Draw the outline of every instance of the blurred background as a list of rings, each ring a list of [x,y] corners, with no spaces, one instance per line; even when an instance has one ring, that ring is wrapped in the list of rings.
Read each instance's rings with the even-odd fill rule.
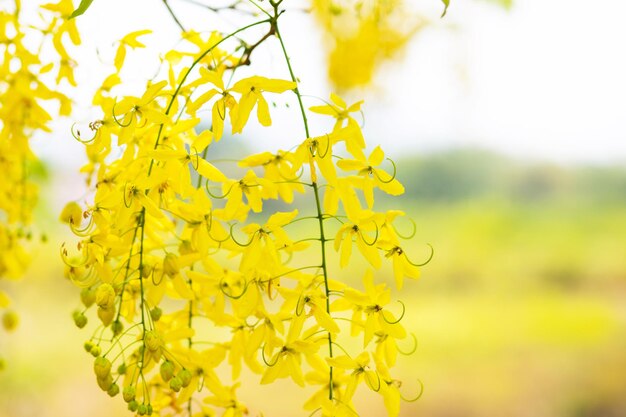
[[[402,19],[390,12],[388,21],[362,32],[348,20],[333,21],[333,17],[296,12],[285,18],[284,34],[308,105],[316,105],[332,91],[338,91],[349,101],[365,100],[363,122],[367,142],[372,148],[380,143],[398,167],[398,176],[407,189],[404,197],[378,201],[386,208],[402,208],[418,225],[411,253],[424,254],[427,242],[436,249],[420,280],[408,282],[400,297],[409,307],[403,323],[419,340],[415,354],[402,358],[396,371],[409,398],[423,382],[424,394],[417,402],[404,404],[401,416],[458,417],[626,417],[626,132],[623,115],[626,92],[626,56],[621,52],[626,34],[626,3],[619,0],[583,0],[452,1],[445,19],[438,19],[444,7],[437,1],[403,2]],[[0,417],[126,416],[120,401],[111,400],[93,383],[92,358],[81,350],[90,330],[78,330],[72,324],[71,311],[78,306],[77,290],[65,280],[57,252],[61,242],[73,240],[56,221],[64,202],[85,197],[84,181],[75,173],[84,162],[80,145],[68,135],[38,139],[35,148],[49,168],[42,175],[41,229],[48,233],[49,243],[34,248],[33,265],[22,282],[7,284],[22,322],[11,338],[0,333],[0,348],[9,363],[0,377]],[[131,2],[97,1],[79,23],[84,35],[76,74],[81,88],[74,100],[87,106],[90,94],[100,83],[113,52],[112,42],[133,29],[158,28],[144,57],[153,56],[159,45],[173,46],[177,28],[160,2],[141,0]],[[291,147],[300,133],[298,117],[280,101],[271,130],[252,127],[244,137],[234,138],[232,146],[252,152],[259,149]],[[296,416],[302,392],[288,384],[240,389],[254,415]],[[256,56],[266,73],[276,76],[286,71],[272,43]],[[192,27],[207,27],[202,14],[184,0],[171,0],[172,8]],[[359,401],[368,401],[363,417],[384,415],[381,400],[360,390]],[[124,75],[130,83],[150,77],[149,64]],[[367,62],[356,62],[347,53],[358,45],[371,55]],[[71,121],[59,121],[55,131],[68,132]],[[234,27],[238,23],[229,17],[214,24]],[[280,391],[281,401],[266,400]],[[76,119],[91,117],[87,110]]]

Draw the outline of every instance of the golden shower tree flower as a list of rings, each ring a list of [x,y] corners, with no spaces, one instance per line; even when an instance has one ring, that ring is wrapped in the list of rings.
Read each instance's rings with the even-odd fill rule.
[[[142,36],[153,33],[151,30],[141,30],[132,32],[124,36],[119,42],[119,44],[115,54],[114,63],[115,67],[118,72],[122,69],[127,53],[127,48],[136,49],[141,48],[145,48],[145,44],[141,43],[138,39],[141,35]]]
[[[399,195],[404,193],[404,188],[400,182],[395,178],[395,164],[393,175],[381,169],[377,168],[384,160],[384,153],[378,145],[365,161],[365,158],[355,159],[344,159],[337,161],[337,166],[343,170],[348,171],[357,171],[357,175],[361,178],[355,178],[353,184],[357,187],[363,190],[368,207],[372,207],[374,203],[374,188],[378,188],[390,195]]]
[[[247,367],[263,385],[287,378],[300,386],[314,386],[318,390],[304,406],[324,416],[358,416],[352,397],[363,384],[384,396],[390,414],[396,413],[393,379],[384,367],[393,365],[398,350],[395,341],[407,337],[400,320],[389,310],[390,290],[380,281],[391,278],[385,270],[366,272],[364,293],[338,278],[338,270],[353,263],[353,245],[373,268],[382,267],[381,250],[391,258],[396,274],[416,275],[398,256],[400,234],[393,228],[400,211],[374,212],[376,188],[395,196],[404,190],[393,174],[380,167],[386,156],[378,146],[366,157],[366,142],[355,114],[361,112],[362,101],[350,105],[333,93],[326,106],[313,106],[310,111],[335,118],[333,129],[325,134],[310,124],[281,29],[282,15],[289,12],[281,0],[236,4],[233,11],[250,8],[246,23],[229,33],[184,30],[174,49],[162,55],[160,68],[137,96],[115,96],[126,82],[121,74],[127,53],[144,46],[138,39],[148,31],[132,32],[120,41],[115,61],[115,73],[106,77],[92,100],[102,116],[89,125],[93,138],[75,135],[84,144],[89,161],[85,168],[88,189],[81,201],[68,204],[60,217],[79,239],[77,255],[70,254],[70,245],[62,247],[62,257],[67,265],[67,276],[84,290],[82,310],[76,323],[85,326],[88,315],[97,314],[99,327],[84,348],[98,359],[97,384],[112,397],[120,392],[129,410],[139,415],[184,416],[214,415],[239,416],[250,412],[235,394]],[[254,109],[260,126],[270,126],[269,93],[295,95],[304,130],[294,135],[290,150],[261,150],[251,156],[217,157],[229,120],[232,133],[242,133]],[[260,76],[253,58],[270,37],[276,39],[289,79]],[[330,262],[330,241],[339,253],[339,266]],[[348,341],[363,334],[363,348],[356,351]],[[164,2],[182,30],[187,27]],[[210,128],[199,127],[208,111]],[[229,382],[220,381],[221,371],[229,373]],[[371,357],[378,365],[370,368]]]
[[[233,133],[241,133],[248,120],[250,114],[254,107],[257,106],[257,117],[260,124],[267,127],[271,125],[271,119],[269,111],[269,106],[262,93],[281,93],[296,88],[297,84],[292,81],[274,79],[258,76],[253,76],[239,81],[233,85],[231,90],[241,94],[236,113],[236,117],[233,121]]]

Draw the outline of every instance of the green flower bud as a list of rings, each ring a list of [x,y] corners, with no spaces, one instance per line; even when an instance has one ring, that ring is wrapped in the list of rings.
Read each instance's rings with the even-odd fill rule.
[[[95,344],[91,341],[89,340],[84,343],[84,347],[85,351],[89,353],[94,348]]]
[[[101,349],[99,345],[94,345],[90,351],[90,352],[92,355],[92,356],[96,357],[100,356],[101,352]]]
[[[188,369],[183,369],[178,373],[177,377],[181,380],[182,384],[183,387],[187,387],[190,383],[191,382],[192,374]]]
[[[147,407],[147,415],[152,415],[153,413],[153,408],[151,404],[148,404]]]
[[[155,308],[151,309],[150,314],[153,321],[159,321],[162,315],[162,309],[158,307],[153,307]]]
[[[123,332],[124,327],[122,322],[118,320],[112,322],[111,326],[114,336],[117,336]]]
[[[112,365],[110,361],[104,357],[100,356],[101,357],[97,357],[94,363],[94,371],[97,377],[103,379],[110,375]]]
[[[73,318],[75,325],[79,328],[84,328],[86,325],[88,321],[87,317],[81,312],[75,311],[73,314]]]
[[[119,375],[123,375],[125,374],[127,369],[125,363],[123,363],[118,366],[117,371]]]
[[[167,360],[163,362],[162,363],[160,367],[160,374],[164,382],[167,382],[174,376],[175,368],[174,364],[170,361]]]
[[[107,393],[110,397],[114,397],[119,394],[120,390],[119,386],[115,383],[113,383],[109,388],[107,392]]]
[[[137,411],[139,415],[146,415],[147,411],[147,406],[145,404],[141,404],[140,406],[139,404]]]
[[[2,322],[3,326],[7,331],[11,331],[15,329],[17,327],[19,323],[19,318],[15,312],[11,311],[6,311],[3,316],[2,318]]]
[[[83,290],[82,288],[80,295],[81,301],[86,308],[88,308],[93,305],[96,299],[96,291],[92,289],[88,288],[84,288]]]
[[[135,400],[135,392],[136,394],[135,387],[132,385],[128,385],[130,386],[126,386],[123,390],[123,398],[125,402],[130,403]],[[135,410],[130,410],[133,411]]]
[[[182,381],[178,376],[171,379],[169,384],[171,389],[176,392],[178,392],[181,390],[182,386]]]
[[[112,377],[109,373],[106,377],[102,378],[98,377],[97,382],[100,388],[104,391],[108,391],[113,383],[113,381]]]
[[[133,412],[137,411],[138,407],[138,405],[137,401],[133,400],[128,403],[128,409]]]

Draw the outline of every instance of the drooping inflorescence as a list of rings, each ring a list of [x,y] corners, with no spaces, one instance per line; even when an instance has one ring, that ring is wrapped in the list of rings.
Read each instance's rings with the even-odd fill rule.
[[[60,216],[79,238],[76,245],[65,244],[61,250],[68,277],[81,288],[82,309],[73,313],[76,326],[87,326],[89,310],[95,310],[98,325],[84,348],[93,355],[97,385],[113,397],[119,395],[137,415],[245,415],[248,407],[235,395],[243,366],[257,375],[262,385],[287,377],[299,385],[318,389],[303,405],[307,411],[325,416],[353,416],[359,413],[352,400],[359,386],[381,395],[390,416],[399,415],[401,383],[390,374],[398,353],[397,341],[411,337],[401,324],[405,304],[399,317],[386,281],[394,281],[400,289],[405,278],[418,278],[420,267],[409,260],[394,225],[402,211],[375,211],[376,192],[398,195],[405,191],[395,176],[395,163],[387,160],[380,146],[368,151],[360,126],[352,114],[360,112],[361,102],[349,105],[333,93],[327,103],[308,110],[335,119],[331,131],[315,131],[308,123],[307,115],[279,25],[283,1],[266,3],[238,2],[255,19],[229,34],[186,31],[176,49],[164,55],[159,75],[148,82],[141,96],[117,96],[114,91],[123,82],[118,74],[130,49],[141,47],[148,30],[128,34],[119,44],[114,73],[105,80],[93,99],[102,116],[90,124],[93,137],[74,136],[84,143],[89,163],[83,168],[91,194],[85,201],[69,202]],[[228,139],[224,132],[244,133],[251,118],[270,127],[272,98],[289,94],[296,99],[304,129],[294,136],[293,148],[241,157],[233,168],[213,158],[215,148]],[[270,38],[276,39],[289,79],[278,79],[265,74],[244,77],[238,69],[251,64],[253,50]],[[368,263],[361,291],[340,279],[340,270],[356,260]],[[238,37],[254,27],[265,30],[256,42],[246,43]],[[384,263],[390,264],[392,273],[374,277]],[[209,115],[211,129],[201,127],[203,112]],[[356,349],[348,340],[358,340]]]
[[[35,234],[32,227],[32,216],[38,197],[37,186],[32,177],[41,163],[31,148],[30,139],[38,132],[50,133],[50,123],[55,115],[68,116],[71,111],[71,102],[61,91],[58,85],[67,84],[74,85],[73,63],[64,45],[69,43],[78,44],[80,39],[74,22],[65,20],[73,10],[72,2],[68,0],[42,5],[38,10],[40,19],[31,19],[32,13],[23,13],[21,0],[3,2],[0,8],[0,167],[2,174],[0,185],[0,279],[16,279],[22,276],[29,262],[29,243]],[[17,326],[18,318],[16,311],[9,310],[10,298],[0,287],[0,311],[4,330],[12,330]],[[4,365],[0,357],[0,369]]]

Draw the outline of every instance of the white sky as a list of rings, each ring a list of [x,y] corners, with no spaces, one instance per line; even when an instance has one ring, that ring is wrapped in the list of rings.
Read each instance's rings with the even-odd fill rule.
[[[368,142],[373,146],[380,143],[396,158],[407,149],[419,153],[456,146],[476,145],[518,156],[562,162],[626,162],[626,130],[624,114],[626,97],[626,56],[624,52],[626,4],[625,0],[522,0],[509,12],[479,1],[453,0],[447,16],[440,21],[441,3],[437,0],[419,0],[434,23],[414,39],[399,61],[386,64],[371,91],[355,93],[348,100],[365,99],[365,129]],[[103,61],[112,61],[114,50],[110,43],[132,30],[154,28],[160,33],[152,38],[153,46],[173,45],[178,33],[159,0],[95,0],[93,6],[79,21],[85,40],[79,61],[92,63],[77,70],[82,94],[88,94],[107,73],[97,61],[93,49],[98,46]],[[304,93],[326,98],[331,90],[325,80],[324,56],[319,30],[308,17],[298,14],[284,22],[283,31]],[[250,127],[255,142],[273,141],[275,147],[291,147],[300,124],[293,108],[273,116],[275,128],[268,130]],[[253,56],[266,76],[287,75],[276,43]],[[213,28],[206,15],[178,0],[170,0],[183,21],[201,24],[208,29]],[[126,73],[128,82],[137,79],[139,85],[154,73],[155,65],[148,54],[135,62],[133,73]],[[67,146],[50,143],[42,144],[44,157],[67,163]],[[227,16],[220,23],[226,28],[235,21]],[[68,146],[80,154],[79,146],[73,144]],[[308,99],[308,105],[319,104],[315,99]]]

